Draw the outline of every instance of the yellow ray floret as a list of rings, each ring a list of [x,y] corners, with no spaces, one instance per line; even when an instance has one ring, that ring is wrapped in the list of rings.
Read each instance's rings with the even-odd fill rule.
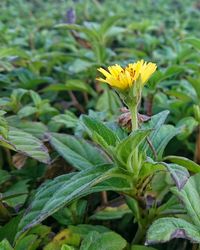
[[[141,84],[143,84],[144,85],[155,71],[157,67],[156,64],[150,62],[148,63],[143,60],[141,60],[137,62],[132,64],[128,64],[125,68],[123,68],[119,65],[118,64],[111,66],[108,67],[108,70],[102,69],[104,68],[100,68],[97,70],[103,74],[105,78],[97,78],[98,81],[107,83],[111,86],[122,90],[125,90],[131,87],[134,83],[136,81],[140,78]]]

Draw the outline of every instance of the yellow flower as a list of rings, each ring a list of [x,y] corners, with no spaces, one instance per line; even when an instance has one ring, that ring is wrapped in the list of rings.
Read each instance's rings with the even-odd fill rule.
[[[107,83],[111,86],[122,90],[125,90],[131,87],[134,84],[135,80],[136,82],[139,78],[143,86],[155,71],[157,67],[156,64],[150,62],[148,63],[143,60],[141,60],[135,63],[131,64],[129,64],[124,68],[117,64],[112,66],[108,66],[108,70],[102,69],[104,68],[99,68],[98,71],[102,73],[105,77],[105,79],[101,78],[97,78],[98,81]]]

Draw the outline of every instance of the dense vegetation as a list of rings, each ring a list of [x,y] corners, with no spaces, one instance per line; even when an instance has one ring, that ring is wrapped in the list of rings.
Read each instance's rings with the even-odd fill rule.
[[[111,0],[42,1],[38,0],[1,0],[0,5],[1,10],[0,23],[0,193],[0,250],[137,250],[191,250],[200,250],[200,71],[200,2],[196,0]],[[118,85],[100,83],[97,79],[103,75],[97,69],[117,64],[123,67],[122,72],[114,71],[113,77]],[[155,63],[157,67],[156,71],[148,75],[147,83],[142,80],[147,71],[133,67],[133,74],[126,71],[127,65],[142,60]],[[121,78],[131,80],[130,86],[120,87],[126,82]],[[138,72],[138,79],[134,78]]]

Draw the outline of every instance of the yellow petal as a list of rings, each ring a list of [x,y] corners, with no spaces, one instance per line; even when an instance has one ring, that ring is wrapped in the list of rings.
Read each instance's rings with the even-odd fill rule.
[[[145,84],[151,76],[156,70],[157,67],[156,64],[152,63],[148,63],[147,66],[146,64],[142,72],[141,71],[141,75],[142,83]]]
[[[120,81],[117,79],[113,77],[108,78],[106,79],[108,84],[111,86],[121,89],[123,89],[123,87]]]
[[[102,78],[96,78],[96,80],[102,82],[106,82],[107,84],[107,80]]]
[[[124,71],[122,67],[119,65],[117,64],[113,66],[109,66],[108,69],[111,74],[115,77],[117,78],[120,73]]]
[[[110,77],[111,76],[109,72],[102,68],[98,68],[97,70],[102,73],[105,77]]]

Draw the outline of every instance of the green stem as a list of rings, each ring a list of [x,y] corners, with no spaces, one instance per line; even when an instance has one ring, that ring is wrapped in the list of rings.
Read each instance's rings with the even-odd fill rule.
[[[132,242],[132,244],[136,244],[143,243],[146,232],[146,228],[145,228],[142,226],[138,225],[138,228],[134,238]]]
[[[138,129],[138,119],[137,115],[138,111],[137,109],[137,105],[133,105],[129,107],[131,114],[132,131],[132,132]],[[138,158],[139,160],[138,153],[138,147],[136,147],[133,153],[132,160],[133,158],[132,165],[133,171],[135,176],[137,177],[139,173],[139,169]]]
[[[131,106],[129,107],[131,112],[131,119],[132,127],[132,131],[134,131],[138,129],[138,119],[137,115],[138,111],[137,113],[138,109],[137,111],[137,105],[133,105],[131,108]]]

